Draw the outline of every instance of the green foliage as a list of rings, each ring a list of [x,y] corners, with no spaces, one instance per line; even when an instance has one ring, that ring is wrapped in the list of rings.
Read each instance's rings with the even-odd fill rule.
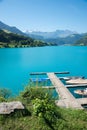
[[[44,89],[40,87],[33,87],[27,86],[24,91],[24,92],[21,93],[21,98],[22,96],[23,100],[27,101],[27,104],[32,103],[33,105],[32,109],[34,110],[32,111],[34,115],[38,117],[38,119],[42,120],[43,119],[48,126],[52,129],[54,129],[54,127],[58,120],[61,116],[59,112],[58,113],[58,108],[55,104],[55,101],[52,95],[48,89]]]
[[[32,39],[32,38],[21,35],[16,34],[12,33],[7,33],[6,31],[0,30],[0,47],[6,47],[4,48],[9,47],[11,48],[16,47],[33,47],[42,46],[46,46],[50,45],[48,44],[45,42],[44,42],[37,40]]]
[[[56,124],[58,120],[61,116],[57,109],[57,107],[53,102],[49,101],[48,97],[45,93],[45,99],[41,99],[35,98],[37,99],[33,100],[33,113],[40,118],[45,119],[43,120],[47,123],[45,124],[48,124],[49,127],[53,129],[54,129],[54,127]]]
[[[87,46],[87,34],[84,36],[73,45],[76,45]]]
[[[28,102],[29,102],[37,98],[41,99],[45,99],[45,95],[47,94],[47,98],[48,98],[50,102],[50,100],[54,100],[54,99],[51,92],[48,90],[44,88],[38,87],[33,87],[27,86],[24,91],[20,94],[22,98],[26,100]]]
[[[0,102],[5,102],[6,100],[4,97],[0,96]]]
[[[48,89],[44,89],[37,87],[28,87],[30,86],[26,87],[24,91],[22,92],[18,98],[14,98],[14,100],[18,100],[22,102],[25,106],[26,110],[21,112],[22,111],[16,111],[10,115],[4,115],[6,116],[0,115],[0,129],[5,130],[86,130],[87,128],[87,111],[85,110],[75,110],[71,109],[59,108],[59,107],[55,105],[55,101],[49,91],[46,90]],[[25,102],[26,100],[26,104]]]
[[[73,44],[77,42],[75,41],[77,41],[83,36],[79,34],[75,34],[65,37],[51,38],[45,39],[45,42],[49,42],[57,45],[75,45]]]
[[[8,89],[4,88],[0,88],[0,95],[2,100],[9,98],[11,95],[11,91]]]

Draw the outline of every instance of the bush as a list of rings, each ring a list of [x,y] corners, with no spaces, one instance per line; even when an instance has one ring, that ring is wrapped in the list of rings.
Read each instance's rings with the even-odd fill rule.
[[[4,88],[0,88],[0,96],[6,99],[10,97],[11,95],[11,91],[8,89]]]
[[[33,100],[37,98],[40,99],[45,99],[46,97],[45,97],[47,94],[47,99],[48,97],[49,101],[52,100],[54,100],[53,95],[52,97],[52,93],[50,93],[50,91],[46,89],[38,87],[31,87],[29,86],[25,88],[24,92],[23,92],[20,94],[22,98],[26,100],[27,102],[31,102]]]
[[[5,102],[7,100],[5,98],[0,96],[0,102]]]
[[[49,95],[45,94],[45,98],[43,99],[41,99],[37,98],[33,100],[33,111],[34,115],[38,116],[40,118],[45,119],[43,120],[47,123],[45,124],[48,124],[49,127],[53,129],[54,129],[55,126],[59,118],[61,118],[61,116],[59,112],[58,113],[58,108],[52,100],[49,100],[48,96]]]

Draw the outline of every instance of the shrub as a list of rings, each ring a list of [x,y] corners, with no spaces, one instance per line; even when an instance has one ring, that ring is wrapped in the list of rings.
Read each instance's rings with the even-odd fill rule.
[[[6,99],[10,97],[11,95],[11,91],[8,89],[4,88],[0,88],[0,96]]]
[[[58,108],[52,100],[49,100],[48,96],[49,95],[45,94],[45,98],[43,99],[41,99],[37,98],[33,100],[33,111],[34,115],[38,116],[39,118],[43,118],[45,121],[49,126],[50,127],[53,129],[54,129],[54,127],[56,124],[59,118],[61,118],[61,116],[59,112],[58,113]]]
[[[5,102],[7,100],[5,98],[0,96],[0,102]]]
[[[48,101],[53,100],[54,100],[53,95],[52,97],[52,93],[50,93],[50,91],[46,89],[38,87],[31,87],[29,86],[25,88],[24,92],[21,93],[21,97],[29,102],[37,98],[40,99],[45,99],[46,94],[48,96],[46,97],[50,100]]]

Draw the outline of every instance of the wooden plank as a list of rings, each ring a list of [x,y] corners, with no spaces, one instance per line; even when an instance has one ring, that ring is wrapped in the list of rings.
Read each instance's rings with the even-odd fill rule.
[[[46,75],[46,72],[33,72],[31,73],[29,74],[31,75]]]
[[[68,76],[66,77],[59,77],[60,80],[67,80],[76,79],[80,79],[78,78],[84,79],[84,76]]]
[[[75,99],[79,102],[81,103],[79,104],[85,105],[83,104],[87,104],[87,98],[77,98],[79,99]]]
[[[70,72],[69,71],[66,71],[62,72],[53,72],[56,74],[70,74]]]
[[[30,75],[46,75],[48,73],[46,72],[31,72]],[[53,72],[56,74],[69,74],[69,72],[67,71],[63,71],[65,72]],[[49,71],[49,73],[50,73],[50,72]]]
[[[68,88],[71,87],[86,87],[87,85],[87,84],[77,84],[73,85],[66,85],[64,86]]]

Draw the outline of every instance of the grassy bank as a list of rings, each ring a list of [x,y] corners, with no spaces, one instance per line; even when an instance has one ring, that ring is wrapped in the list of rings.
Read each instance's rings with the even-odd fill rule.
[[[41,88],[31,87],[26,87],[24,91],[20,93],[21,94],[17,97],[13,99],[6,99],[6,101],[11,101],[15,100],[20,101],[22,102],[26,109],[26,111],[25,112],[21,111],[16,111],[13,113],[9,115],[0,115],[0,126],[1,130],[86,130],[87,128],[87,111],[85,110],[76,110],[70,109],[60,108],[55,105],[55,98],[53,97],[51,92]]]

